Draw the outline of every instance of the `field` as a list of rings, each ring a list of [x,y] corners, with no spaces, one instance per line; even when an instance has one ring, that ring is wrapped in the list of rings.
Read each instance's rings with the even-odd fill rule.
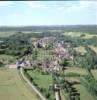
[[[97,35],[93,35],[88,33],[74,32],[65,32],[64,35],[66,36],[77,37],[85,39],[89,39],[95,37],[96,36],[97,38]]]
[[[91,95],[83,85],[75,85],[74,87],[79,91],[80,95],[80,100],[94,100],[93,96]]]
[[[37,96],[34,91],[31,90],[27,83],[24,82],[21,78],[17,70],[13,69],[0,69],[0,100],[32,100],[33,97],[33,100],[39,100]]]
[[[80,37],[81,33],[79,32],[65,32],[64,35],[65,35],[73,37]]]
[[[65,74],[69,76],[67,76],[64,78],[70,82],[79,82],[79,84],[76,84],[72,86],[75,87],[78,91],[80,94],[80,100],[95,100],[94,96],[91,95],[91,92],[90,94],[86,87],[82,86],[84,85],[82,83],[81,85],[80,78],[83,78],[84,79],[83,75],[88,75],[88,71],[87,70],[83,68],[81,68],[73,67],[75,68],[71,67],[73,68],[68,68],[65,70]],[[76,76],[79,75],[81,76]],[[96,73],[96,72],[95,71],[95,73]],[[71,76],[70,77],[70,75],[71,75]],[[74,76],[73,77],[73,75],[74,75]],[[95,76],[96,76],[96,75],[95,74]],[[96,78],[97,80],[97,77]]]
[[[32,71],[32,70],[27,71],[28,75],[30,75],[32,77],[33,81],[32,82],[43,95],[47,98],[49,99],[47,100],[54,100],[54,90],[53,92],[51,85],[52,87],[53,82],[52,79],[52,75],[50,74],[43,74],[43,71],[35,69],[35,70]]]
[[[14,31],[12,32],[13,31],[9,32],[0,32],[0,37],[8,37],[12,35],[19,33]],[[32,33],[30,32],[34,33],[33,32],[36,34],[39,34],[43,32],[34,31],[36,32],[32,31],[22,31],[22,33],[27,34]]]
[[[95,69],[96,70],[91,70],[91,72],[97,82],[97,70]]]
[[[3,61],[5,65],[6,64],[11,63],[16,61],[16,58],[10,55],[1,54],[0,57],[0,61]]]
[[[38,86],[39,86],[48,90],[50,85],[52,84],[52,76],[50,75],[42,75],[41,72],[36,71],[38,70],[34,70],[32,71],[27,71],[29,74],[34,80],[34,82],[38,84]]]
[[[83,55],[87,52],[83,46],[78,46],[80,47],[76,47],[74,48],[75,50]]]
[[[40,59],[51,58],[53,56],[49,53],[52,51],[48,50],[39,49],[38,52],[37,59],[42,60]]]
[[[89,47],[97,53],[97,47],[93,46],[89,46]]]
[[[88,74],[86,70],[83,68],[71,67],[72,68],[67,68],[65,72],[65,74],[74,73],[78,74],[79,75],[87,75]]]
[[[0,32],[0,37],[8,37],[16,33],[14,32]]]

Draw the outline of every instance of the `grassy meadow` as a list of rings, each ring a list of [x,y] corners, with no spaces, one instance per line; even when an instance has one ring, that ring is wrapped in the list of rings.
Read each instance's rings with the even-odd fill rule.
[[[81,85],[75,85],[74,87],[79,91],[80,95],[80,100],[96,100],[94,98],[87,90],[84,86],[80,84]]]
[[[14,32],[0,32],[0,37],[8,37],[16,33]]]
[[[74,50],[75,50],[83,55],[87,52],[85,49],[85,47],[81,46],[77,47],[75,47]]]
[[[39,99],[35,93],[35,92],[31,90],[27,83],[24,82],[24,80],[22,80],[17,70],[15,69],[6,69],[2,68],[4,69],[0,69],[0,100],[32,100],[33,97],[33,100],[39,100]]]
[[[79,32],[66,32],[62,34],[65,36],[76,37],[86,39],[90,39],[94,37],[97,37],[97,35],[96,34],[92,34]]]

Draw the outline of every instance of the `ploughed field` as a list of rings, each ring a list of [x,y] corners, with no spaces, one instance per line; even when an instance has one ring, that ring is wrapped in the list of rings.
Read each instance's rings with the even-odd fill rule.
[[[38,97],[33,90],[32,91],[26,82],[25,84],[25,82],[19,74],[19,72],[15,69],[6,69],[2,68],[1,70],[0,68],[0,100],[33,100],[31,99],[35,100],[39,100]]]

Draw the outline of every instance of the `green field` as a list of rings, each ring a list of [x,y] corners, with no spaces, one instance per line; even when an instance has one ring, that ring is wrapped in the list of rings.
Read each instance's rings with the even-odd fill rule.
[[[76,85],[74,86],[78,91],[80,94],[80,100],[95,100],[93,97],[87,90],[84,86],[80,84],[81,85]]]
[[[8,37],[16,33],[14,32],[0,32],[0,37]]]
[[[75,84],[72,86],[76,88],[76,91],[77,89],[80,94],[80,100],[95,100],[94,96],[88,91],[86,87],[82,84],[80,79],[82,79],[80,78],[84,79],[83,75],[88,75],[89,74],[87,70],[84,68],[80,68],[74,67],[70,68],[72,67],[68,68],[65,70],[65,75],[66,75],[70,74],[69,75],[71,74],[71,76],[67,76],[64,78],[70,82],[79,82],[79,84]],[[94,70],[93,72],[96,78],[97,79],[96,73],[95,75],[96,71],[97,72],[96,70],[95,73],[94,73]],[[76,76],[78,75],[79,75],[81,76]],[[86,82],[88,81],[86,80],[85,80]],[[73,76],[74,74],[75,76]]]
[[[16,58],[14,56],[2,54],[0,56],[0,61],[3,61],[4,65],[5,64],[11,63],[16,61]]]
[[[95,69],[93,70],[91,70],[91,72],[96,81],[97,81],[97,70]]]
[[[75,50],[83,55],[87,52],[85,49],[85,47],[81,46],[77,47],[75,47],[74,50]]]
[[[90,45],[92,46],[88,46],[97,53],[97,47],[95,46],[94,46]]]
[[[41,72],[36,71],[38,70],[32,70],[34,71],[27,71],[32,78],[33,78],[35,83],[37,83],[39,87],[45,88],[47,91],[49,88],[49,87],[52,83],[52,76],[48,74],[46,75],[42,75]]]
[[[52,75],[50,74],[44,74],[40,71],[42,70],[38,70],[36,69],[32,71],[30,70],[31,71],[27,71],[27,72],[32,78],[33,79],[32,84],[34,84],[39,91],[47,98],[49,99],[47,100],[55,100],[54,97],[55,97],[54,92],[52,89],[53,88],[49,88],[51,87],[53,83],[52,79]]]
[[[89,39],[92,38],[96,36],[97,38],[97,35],[93,35],[88,33],[76,32],[67,32],[63,33],[65,36],[76,37],[77,37],[85,39]],[[80,36],[83,35],[84,34],[84,36]]]
[[[86,32],[86,35],[82,38],[85,39],[90,39],[94,37],[97,37],[97,35],[87,34]]]
[[[81,75],[88,75],[88,73],[86,69],[84,68],[71,67],[69,68],[68,68],[65,70],[65,74],[74,73]]]
[[[64,35],[74,37],[80,37],[81,33],[79,32],[65,32]]]
[[[31,90],[27,83],[24,82],[24,80],[22,80],[17,70],[15,69],[6,69],[2,68],[4,69],[0,69],[0,100],[32,100],[33,97],[33,100],[39,100],[37,96],[33,90]]]
[[[38,49],[38,53],[37,58],[39,60],[49,58],[51,58],[53,56],[49,53],[52,51],[48,50]]]

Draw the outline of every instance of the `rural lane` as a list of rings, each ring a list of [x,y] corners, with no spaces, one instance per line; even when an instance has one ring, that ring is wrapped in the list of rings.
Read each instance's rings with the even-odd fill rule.
[[[27,78],[24,74],[23,72],[23,68],[20,68],[20,72],[23,78],[29,85],[38,95],[41,99],[42,100],[47,100],[37,89]]]

